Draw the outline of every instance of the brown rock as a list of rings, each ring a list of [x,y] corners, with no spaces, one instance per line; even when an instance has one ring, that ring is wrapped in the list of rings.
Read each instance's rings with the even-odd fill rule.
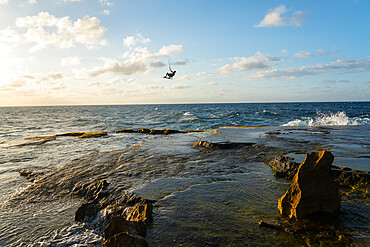
[[[152,222],[152,217],[153,205],[149,203],[147,204],[139,204],[125,210],[126,220],[130,221],[141,222]]]
[[[327,213],[331,214],[339,212],[340,208],[340,201],[337,184],[330,180],[329,173],[334,157],[329,151],[324,150],[318,153],[316,152],[307,155],[305,159],[299,167],[297,172],[293,179],[293,183],[284,195],[278,200],[278,207],[279,211],[283,217],[302,219],[317,213]]]
[[[48,170],[44,169],[42,170],[22,170],[19,172],[20,176],[26,177],[27,180],[31,182],[34,182],[37,177],[40,177],[44,175],[44,173]]]
[[[87,132],[77,138],[90,138],[97,137],[106,136],[107,134],[107,132],[105,131],[99,131],[95,132]]]
[[[113,236],[104,242],[104,245],[110,247],[146,247],[149,245],[148,244],[143,237],[137,236],[132,235],[128,233],[122,233],[119,233]]]
[[[142,222],[132,222],[128,221],[121,216],[112,216],[110,222],[105,229],[104,232],[105,239],[108,239],[119,233],[123,232],[124,233],[128,233],[132,235],[137,235],[143,237],[145,237],[146,233],[146,224]]]

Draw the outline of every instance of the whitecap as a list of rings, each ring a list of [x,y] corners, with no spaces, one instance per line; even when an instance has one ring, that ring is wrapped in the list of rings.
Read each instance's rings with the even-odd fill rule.
[[[332,113],[325,113],[317,112],[315,117],[314,118],[310,117],[303,117],[300,119],[296,119],[285,124],[282,125],[284,126],[338,126],[357,125],[361,125],[365,124],[366,126],[366,122],[361,120],[361,121],[357,118],[350,119],[343,110],[338,112],[334,114]]]

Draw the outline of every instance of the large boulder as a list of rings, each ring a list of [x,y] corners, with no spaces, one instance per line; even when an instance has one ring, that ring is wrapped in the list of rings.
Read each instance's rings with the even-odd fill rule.
[[[150,203],[138,203],[132,207],[127,207],[123,213],[123,215],[113,216],[104,231],[106,241],[104,243],[105,246],[110,246],[139,247],[149,246],[145,240],[147,224],[152,221],[152,215],[153,205]]]
[[[279,211],[283,217],[300,219],[309,217],[316,214],[337,214],[340,210],[340,199],[338,191],[338,185],[330,179],[329,174],[334,157],[329,151],[324,150],[318,153],[314,152],[308,155],[299,167],[297,172],[294,177],[292,184],[285,194],[278,200],[278,207]]]
[[[146,224],[143,222],[136,222],[128,221],[121,216],[113,216],[104,231],[105,240],[106,239],[108,239],[121,232],[128,233],[135,236],[137,235],[143,237],[147,236],[146,235]]]
[[[146,247],[149,245],[148,244],[144,238],[140,236],[132,235],[128,233],[124,232],[122,232],[115,235],[108,239],[104,242],[104,246],[111,247]]]

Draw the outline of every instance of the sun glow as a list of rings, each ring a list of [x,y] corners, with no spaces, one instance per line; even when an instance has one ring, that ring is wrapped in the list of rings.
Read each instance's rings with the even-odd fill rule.
[[[9,67],[9,61],[10,57],[8,55],[9,47],[8,47],[5,45],[0,43],[0,86],[3,86],[9,84],[12,77],[12,72]]]

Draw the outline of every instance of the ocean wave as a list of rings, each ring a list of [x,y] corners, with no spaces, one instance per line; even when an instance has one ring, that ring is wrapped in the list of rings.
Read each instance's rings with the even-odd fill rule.
[[[181,122],[187,121],[191,121],[199,119],[199,117],[189,112],[185,112],[179,120]]]
[[[360,125],[366,125],[369,123],[369,119],[363,118],[349,118],[344,111],[339,111],[335,114],[331,113],[325,113],[317,112],[315,117],[314,118],[310,117],[303,117],[300,119],[296,119],[285,124],[282,125],[285,126],[337,126]]]

